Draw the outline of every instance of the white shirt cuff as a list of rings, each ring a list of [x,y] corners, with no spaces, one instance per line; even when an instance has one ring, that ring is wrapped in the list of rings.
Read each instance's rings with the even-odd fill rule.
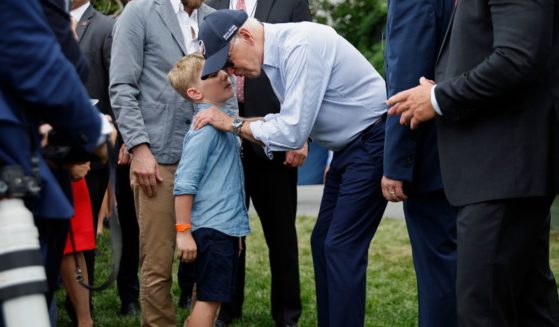
[[[437,101],[435,94],[435,89],[437,86],[436,84],[431,90],[430,97],[431,103],[435,111],[438,115],[443,116],[443,114]]]
[[[96,144],[98,146],[107,141],[107,138],[109,134],[113,131],[113,126],[103,114],[99,113],[101,120],[101,128],[100,135],[98,139]]]
[[[269,141],[265,135],[263,135],[262,130],[262,125],[265,121],[258,120],[256,121],[249,122],[249,127],[254,138],[264,144],[263,147],[265,153],[267,157],[271,160],[273,159],[273,155],[272,150],[271,150],[269,145]]]
[[[265,116],[264,117],[264,121],[269,121],[274,119],[280,114],[276,113],[273,113],[275,114],[268,114]]]

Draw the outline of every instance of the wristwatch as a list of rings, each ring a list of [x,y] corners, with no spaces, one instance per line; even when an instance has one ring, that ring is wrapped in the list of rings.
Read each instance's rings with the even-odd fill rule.
[[[232,132],[239,136],[240,136],[241,128],[245,122],[246,121],[239,117],[235,117],[232,122]]]

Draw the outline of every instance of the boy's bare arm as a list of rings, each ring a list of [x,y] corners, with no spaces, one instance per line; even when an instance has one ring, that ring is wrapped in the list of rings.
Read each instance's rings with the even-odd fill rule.
[[[177,227],[177,258],[184,262],[191,262],[195,260],[197,252],[197,247],[191,233],[191,227],[184,231],[179,231]],[[189,194],[184,195],[179,195],[175,197],[175,207],[176,225],[191,225],[191,213],[193,201],[193,195]]]

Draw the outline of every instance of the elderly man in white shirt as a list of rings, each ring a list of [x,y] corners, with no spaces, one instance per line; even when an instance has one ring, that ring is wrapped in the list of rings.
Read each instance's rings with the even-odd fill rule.
[[[207,110],[195,116],[194,129],[210,124],[221,130],[235,133],[245,139],[262,145],[267,153],[300,148],[309,138],[335,152],[327,177],[319,215],[311,238],[316,281],[318,317],[318,326],[360,326],[364,325],[365,283],[368,247],[387,205],[380,188],[382,173],[386,92],[384,81],[367,60],[349,43],[328,26],[313,23],[263,24],[254,19],[249,19],[243,11],[222,10],[209,15],[200,27],[199,39],[206,58],[203,77],[224,68],[229,73],[249,77],[257,77],[264,69],[281,104],[281,112],[261,118],[231,118],[215,110]]]

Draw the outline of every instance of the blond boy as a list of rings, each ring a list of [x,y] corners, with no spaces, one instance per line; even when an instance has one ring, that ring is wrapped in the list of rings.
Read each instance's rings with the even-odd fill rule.
[[[235,279],[239,250],[239,238],[247,235],[250,231],[246,208],[244,203],[243,172],[240,156],[239,138],[232,133],[222,132],[208,126],[201,129],[188,131],[184,139],[182,156],[175,176],[174,187],[177,239],[177,256],[181,261],[192,262],[195,271],[197,290],[197,301],[185,326],[212,327],[214,319],[221,303],[230,302],[234,291]],[[233,95],[231,83],[225,71],[218,71],[204,80],[200,78],[204,60],[202,54],[194,53],[183,58],[173,67],[168,76],[171,84],[182,96],[196,104],[196,110],[201,111],[214,106],[231,116],[236,116],[236,111],[225,108],[225,104]]]

